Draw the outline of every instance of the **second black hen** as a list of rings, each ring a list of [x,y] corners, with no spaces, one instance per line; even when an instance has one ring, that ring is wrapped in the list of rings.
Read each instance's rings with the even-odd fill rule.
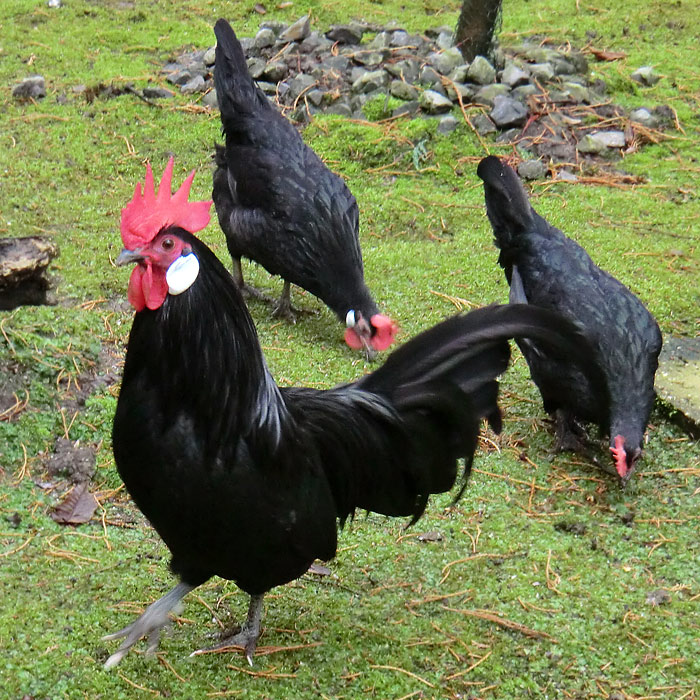
[[[214,76],[226,145],[217,147],[213,197],[220,225],[225,235],[234,266],[234,276],[240,288],[244,289],[240,258],[245,257],[260,263],[269,273],[283,277],[284,289],[275,313],[290,315],[290,283],[303,288],[323,301],[347,327],[345,337],[347,344],[356,349],[364,347],[368,352],[386,349],[393,341],[397,326],[381,313],[364,281],[363,263],[359,239],[359,215],[356,200],[341,177],[330,171],[312,149],[308,147],[292,124],[278,112],[251,78],[241,45],[229,23],[220,18],[214,28],[217,40]]]
[[[557,449],[580,449],[577,421],[596,423],[609,436],[614,465],[623,485],[629,480],[641,454],[644,435],[654,400],[654,381],[662,340],[658,324],[639,299],[625,286],[594,263],[584,249],[535,212],[516,173],[493,155],[480,161],[477,174],[484,182],[486,209],[500,253],[499,260],[510,286],[510,303],[528,304],[556,311],[578,324],[594,350],[595,360],[604,374],[608,391],[602,394],[594,389],[576,366],[565,358],[555,357],[536,341],[526,340],[520,345],[543,399],[545,409],[556,416]]]

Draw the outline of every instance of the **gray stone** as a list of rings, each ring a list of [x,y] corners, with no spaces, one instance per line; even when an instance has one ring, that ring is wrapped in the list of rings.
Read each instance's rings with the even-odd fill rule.
[[[289,95],[291,100],[295,100],[300,95],[316,83],[312,76],[302,73],[300,73],[293,78],[289,83]]]
[[[419,96],[418,90],[413,86],[401,80],[396,80],[396,79],[390,82],[390,94],[394,97],[403,100],[416,100]]]
[[[509,97],[501,95],[494,96],[494,104],[489,116],[496,125],[500,128],[506,128],[523,125],[527,118],[528,112],[521,102]]]
[[[391,47],[403,47],[413,45],[411,37],[406,31],[402,30],[397,30],[392,33],[390,44]]]
[[[285,62],[277,60],[278,61],[271,61],[265,65],[261,75],[266,81],[273,82],[278,82],[281,80],[285,79],[288,74],[289,68]]]
[[[566,94],[574,101],[579,103],[584,102],[589,103],[591,100],[589,88],[574,82],[567,82],[562,83],[562,91]]]
[[[529,73],[514,63],[508,63],[502,72],[500,81],[512,88],[528,83],[529,78]]]
[[[362,28],[357,25],[334,25],[326,34],[327,39],[340,44],[353,45],[357,45],[361,43],[363,32]]]
[[[531,61],[537,63],[541,63],[550,62],[561,58],[562,54],[556,50],[545,47],[537,46],[532,47],[526,47],[523,52],[526,57]]]
[[[203,92],[205,87],[205,83],[204,78],[200,75],[196,75],[189,81],[180,87],[183,94],[192,94],[198,92]]]
[[[459,123],[455,117],[451,115],[448,115],[441,118],[439,123],[437,127],[437,132],[441,134],[448,134],[454,131],[457,127]]]
[[[205,53],[203,59],[205,66],[210,67],[215,64],[215,59],[216,47],[210,47]]]
[[[573,183],[578,181],[578,177],[574,174],[566,170],[560,170],[557,174],[555,179],[560,181]]]
[[[161,87],[145,87],[142,92],[143,96],[148,99],[165,99],[174,97],[175,93],[165,88]]]
[[[329,51],[333,44],[334,43],[323,36],[321,36],[318,32],[314,31],[302,41],[301,46],[302,51],[306,53],[321,53],[327,51]]]
[[[419,80],[421,83],[432,86],[438,85],[442,85],[442,81],[439,73],[435,69],[430,66],[425,66],[420,70]]]
[[[193,75],[191,71],[186,69],[181,69],[173,72],[166,76],[167,81],[175,85],[183,86],[193,79]]]
[[[639,68],[630,75],[631,79],[645,86],[653,86],[662,78],[655,71],[652,66],[647,65]]]
[[[355,82],[364,75],[369,72],[366,68],[355,66],[351,69],[349,78],[351,83]]]
[[[354,82],[353,81],[352,89],[353,93],[366,94],[383,87],[387,85],[390,79],[388,74],[383,70],[379,70],[375,71],[368,71]]]
[[[362,50],[356,52],[353,56],[354,60],[359,63],[370,68],[378,66],[383,62],[383,54],[376,51],[366,50]]]
[[[395,117],[403,115],[413,115],[417,114],[420,107],[419,101],[415,100],[413,101],[409,101],[404,103],[393,110],[392,115]]]
[[[63,3],[62,0],[48,0],[47,5],[49,8],[56,9],[63,7]]]
[[[255,34],[254,43],[255,48],[260,49],[271,47],[276,43],[277,37],[275,32],[269,28],[262,28]]]
[[[534,159],[522,161],[518,166],[517,171],[520,177],[527,180],[536,180],[545,177],[547,173],[547,167],[542,161]]]
[[[315,107],[320,107],[323,101],[325,93],[321,90],[317,89],[310,89],[305,95],[305,96],[309,103]]]
[[[202,100],[202,104],[213,109],[219,109],[218,101],[217,96],[216,89],[212,88],[203,96]]]
[[[522,101],[526,101],[528,96],[535,94],[539,94],[541,91],[535,85],[529,84],[519,86],[513,89],[511,95],[514,98]]]
[[[571,62],[574,67],[575,72],[581,74],[588,74],[588,61],[585,55],[579,51],[572,51],[566,55],[567,59]]]
[[[272,30],[277,38],[289,25],[285,22],[278,20],[269,19],[264,21],[260,23],[260,28],[263,29],[263,28]]]
[[[257,85],[264,94],[272,96],[276,95],[278,90],[278,84],[265,81],[257,81]],[[280,86],[285,85],[284,83],[280,83]]]
[[[448,77],[455,82],[463,83],[467,82],[467,77],[469,68],[469,64],[462,63],[454,68],[450,73]]]
[[[442,75],[449,75],[456,67],[464,64],[464,60],[460,52],[455,46],[438,53],[432,53],[427,58],[431,65]]]
[[[266,68],[267,64],[264,60],[260,58],[252,57],[247,60],[247,64],[249,72],[252,78],[256,80],[262,76]]]
[[[625,148],[626,142],[624,132],[620,131],[605,131],[603,132],[595,132],[584,136],[577,144],[577,150],[582,153],[589,154],[601,154],[605,152],[609,149],[613,149]]]
[[[12,96],[19,99],[39,99],[46,96],[45,81],[44,77],[40,75],[35,75],[28,77],[18,84],[13,87],[12,92]]]
[[[456,83],[448,84],[445,88],[446,96],[449,97],[452,101],[459,102],[461,98],[461,103],[469,102],[475,93],[472,85],[454,82]]]
[[[681,413],[685,420],[680,420],[681,426],[696,439],[700,438],[700,338],[676,336],[666,336],[659,360],[659,368],[655,377],[655,388],[660,398]]]
[[[542,81],[551,81],[555,74],[554,69],[551,63],[534,63],[527,66],[533,78]]]
[[[630,120],[648,128],[656,128],[659,124],[659,120],[647,109],[642,107],[634,110],[630,113]]]
[[[451,29],[447,28],[441,30],[436,40],[436,43],[438,47],[445,50],[448,49],[454,45],[454,33]]]
[[[497,129],[495,125],[488,116],[480,112],[474,116],[470,118],[470,120],[473,126],[480,135],[485,135],[497,132]]]
[[[304,15],[286,29],[280,33],[279,38],[280,41],[285,42],[300,41],[306,38],[310,32],[310,15]]]
[[[254,49],[254,38],[250,37],[243,37],[238,39],[240,43],[243,51],[246,56],[253,51],[258,51]]]
[[[350,118],[353,114],[352,110],[348,104],[342,100],[338,100],[331,105],[326,111],[328,113]]]
[[[323,61],[325,65],[330,71],[343,74],[349,68],[350,60],[345,56],[340,54],[336,56],[330,56]]]
[[[496,142],[501,143],[513,144],[517,142],[521,135],[520,129],[516,128],[512,128],[504,131],[500,133],[498,137],[496,138]]]
[[[374,49],[384,49],[390,46],[392,37],[391,33],[387,32],[380,32],[367,44],[367,48]]]
[[[482,56],[477,56],[471,63],[467,75],[468,79],[471,81],[481,85],[488,85],[494,82],[496,78],[496,70],[487,59]]]
[[[453,106],[451,101],[446,97],[434,90],[425,90],[419,98],[419,104],[423,110],[430,114],[438,114],[447,112],[451,110]]]
[[[409,83],[413,83],[417,81],[419,74],[419,65],[418,61],[411,59],[405,59],[395,63],[386,65],[385,68],[393,77],[404,80]]]
[[[495,98],[498,96],[507,96],[510,92],[510,88],[506,85],[498,83],[483,86],[477,90],[474,96],[474,102],[490,106],[493,106]]]

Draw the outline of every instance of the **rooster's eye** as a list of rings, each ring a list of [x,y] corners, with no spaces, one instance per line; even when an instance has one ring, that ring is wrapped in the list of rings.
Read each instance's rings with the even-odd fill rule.
[[[167,251],[172,250],[175,244],[173,239],[169,238],[167,238],[163,240],[162,245],[163,249]]]

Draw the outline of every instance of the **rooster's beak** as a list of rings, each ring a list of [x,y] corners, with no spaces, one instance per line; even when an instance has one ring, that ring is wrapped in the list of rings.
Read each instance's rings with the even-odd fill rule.
[[[115,266],[121,266],[141,261],[144,258],[140,249],[133,250],[129,250],[125,248],[121,252],[115,261]]]

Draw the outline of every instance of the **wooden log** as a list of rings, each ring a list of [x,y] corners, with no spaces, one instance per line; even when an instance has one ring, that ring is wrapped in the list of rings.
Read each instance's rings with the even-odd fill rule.
[[[58,255],[58,248],[50,238],[38,236],[0,239],[0,310],[10,310],[22,305],[38,305],[54,303],[50,291],[51,285],[47,275],[47,269],[52,259]]]

